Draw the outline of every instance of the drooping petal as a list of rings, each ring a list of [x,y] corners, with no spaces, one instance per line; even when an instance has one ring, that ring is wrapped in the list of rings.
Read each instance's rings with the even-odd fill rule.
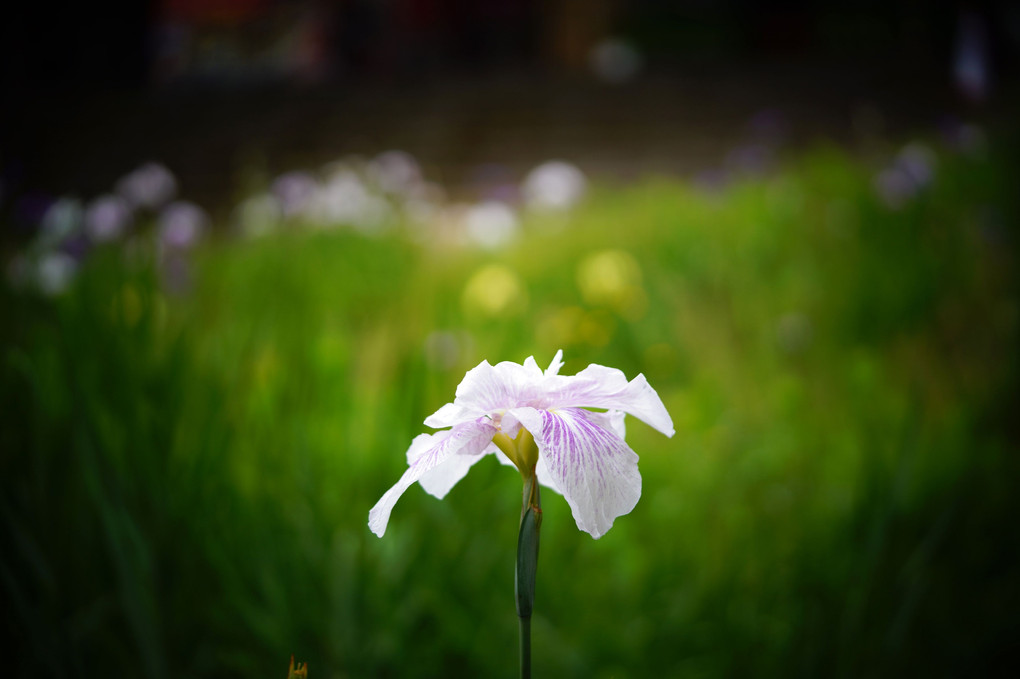
[[[536,474],[540,484],[552,490],[563,496],[563,492],[557,484],[555,479],[549,469],[546,459],[540,454],[536,467]]]
[[[450,456],[447,460],[423,475],[419,480],[419,484],[430,494],[439,499],[443,499],[453,486],[463,478],[474,464],[490,453],[495,454],[499,451],[491,441],[485,449],[478,453],[462,451]]]
[[[592,407],[623,411],[640,419],[667,436],[672,436],[675,432],[672,421],[661,400],[642,373],[628,383],[623,371],[593,364],[572,377],[559,377],[548,380],[547,404],[549,408],[574,407]]]
[[[635,506],[641,494],[641,479],[638,469],[638,457],[613,430],[611,416],[605,413],[596,413],[577,408],[564,408],[551,411],[524,407],[516,409],[513,413],[534,436],[540,452],[540,460],[544,459],[549,476],[567,501],[579,529],[599,538],[611,527],[616,517],[629,513]]]
[[[408,457],[413,459],[409,467],[394,486],[389,489],[369,512],[369,526],[373,533],[380,537],[384,534],[393,507],[402,494],[414,483],[455,455],[478,455],[488,446],[496,430],[492,425],[483,420],[479,420],[461,424],[448,431],[435,434],[424,434],[416,437],[408,451]],[[440,487],[440,478],[436,478],[436,487]],[[444,485],[450,478],[441,478]]]
[[[610,410],[603,414],[607,416],[610,428],[618,435],[621,440],[626,440],[625,412],[618,410]]]

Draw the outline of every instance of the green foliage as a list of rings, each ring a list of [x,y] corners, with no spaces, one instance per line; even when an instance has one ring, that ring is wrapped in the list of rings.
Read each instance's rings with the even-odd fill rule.
[[[271,676],[295,653],[316,677],[514,676],[518,667],[513,575],[520,496],[520,474],[490,461],[481,464],[440,503],[415,486],[397,505],[384,540],[368,533],[366,512],[405,469],[404,452],[426,416],[450,399],[464,372],[482,360],[546,360],[563,347],[568,375],[592,361],[647,375],[674,417],[678,434],[669,441],[631,418],[627,440],[640,455],[645,491],[637,508],[597,542],[577,530],[564,501],[546,493],[533,629],[533,662],[537,675],[559,677],[992,675],[1016,636],[1020,564],[1012,487],[1019,471],[1014,428],[1017,330],[1015,167],[1003,157],[940,157],[934,184],[896,211],[875,198],[870,170],[836,150],[809,153],[778,174],[707,193],[673,179],[651,179],[627,188],[598,187],[570,217],[529,216],[518,244],[493,254],[412,239],[400,231],[373,238],[352,232],[284,232],[253,241],[215,241],[197,254],[194,288],[185,296],[164,295],[154,265],[125,260],[113,249],[95,253],[67,296],[46,301],[4,290],[0,406],[0,579],[7,640],[18,652],[3,662],[14,675]]]

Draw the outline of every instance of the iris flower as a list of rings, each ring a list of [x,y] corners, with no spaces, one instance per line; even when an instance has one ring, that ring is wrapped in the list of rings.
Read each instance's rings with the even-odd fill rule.
[[[642,374],[629,382],[620,370],[593,364],[573,376],[561,376],[562,354],[560,350],[544,373],[530,356],[522,365],[505,361],[494,366],[485,361],[468,372],[456,391],[456,398],[425,420],[426,426],[448,429],[415,437],[407,451],[408,469],[369,512],[369,528],[381,538],[397,499],[415,482],[440,500],[484,455],[502,453],[526,475],[535,474],[540,484],[564,495],[579,529],[598,539],[611,527],[615,518],[631,512],[642,494],[637,454],[625,443],[624,414],[631,414],[669,437],[674,434],[673,422],[657,394]],[[537,459],[521,459],[521,450],[537,450]],[[528,437],[534,438],[534,444],[520,445]]]

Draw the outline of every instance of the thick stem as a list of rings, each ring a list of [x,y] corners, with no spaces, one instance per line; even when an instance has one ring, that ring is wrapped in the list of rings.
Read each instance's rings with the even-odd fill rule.
[[[531,617],[519,617],[520,637],[520,675],[521,679],[530,679],[531,675],[531,637],[530,633],[531,621]]]
[[[522,509],[515,576],[515,590],[517,610],[520,623],[520,665],[522,678],[531,676],[531,651],[530,624],[533,609],[541,518],[539,487],[533,466],[529,475],[525,477],[522,501]]]

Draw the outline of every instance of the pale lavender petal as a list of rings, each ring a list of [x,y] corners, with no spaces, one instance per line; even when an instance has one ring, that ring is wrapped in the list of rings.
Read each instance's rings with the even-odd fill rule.
[[[478,408],[467,408],[452,403],[447,403],[423,421],[425,425],[434,428],[442,428],[454,426],[458,424],[476,419],[485,413]]]
[[[620,410],[635,416],[667,436],[672,436],[675,432],[672,421],[661,400],[644,376],[640,374],[628,383],[621,370],[593,364],[573,377],[558,377],[548,379],[547,407],[593,407]]]
[[[549,377],[558,375],[559,370],[563,367],[563,362],[562,357],[564,352],[560,348],[557,352],[552,360],[548,369],[544,372],[544,376]]]
[[[370,511],[368,524],[373,533],[380,537],[384,534],[393,507],[402,494],[414,483],[458,453],[468,455],[476,455],[484,451],[489,444],[496,430],[493,426],[484,421],[476,421],[462,424],[446,432],[442,432],[432,435],[427,434],[416,437],[408,451],[408,457],[413,459],[409,467],[394,486],[390,488]]]
[[[491,413],[525,403],[535,399],[541,395],[542,372],[532,358],[523,365],[510,362],[502,362],[493,367],[486,360],[467,373],[457,389],[454,404],[477,414]]]
[[[626,437],[625,412],[618,410],[611,410],[604,413],[608,418],[610,428],[624,441]]]
[[[546,459],[540,455],[536,466],[536,474],[540,484],[552,490],[563,496],[563,492],[558,485],[548,466]]]
[[[564,408],[551,411],[519,407],[513,413],[534,436],[540,452],[540,459],[544,458],[549,476],[568,502],[579,529],[599,538],[611,527],[616,517],[629,513],[635,506],[641,494],[641,479],[638,469],[638,457],[613,430],[610,415],[576,408]]]
[[[422,476],[419,480],[419,484],[430,494],[439,499],[443,499],[453,486],[463,478],[474,464],[490,453],[498,453],[498,449],[491,442],[490,435],[490,444],[480,452],[470,451],[463,449],[458,453],[451,456],[444,462]]]

